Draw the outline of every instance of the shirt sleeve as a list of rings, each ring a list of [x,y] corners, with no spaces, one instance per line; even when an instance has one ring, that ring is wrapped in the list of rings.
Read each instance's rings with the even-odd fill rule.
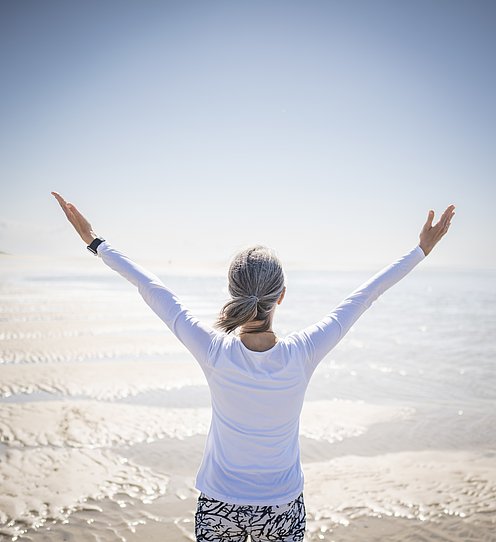
[[[346,334],[357,320],[372,304],[378,297],[408,274],[416,265],[426,257],[423,251],[418,245],[408,253],[380,271],[350,294],[329,314],[320,321],[302,330],[299,334],[307,348],[308,354],[308,362],[307,373],[310,377],[316,367],[329,351],[333,349]]]
[[[189,310],[183,306],[174,293],[163,284],[159,278],[135,263],[118,251],[112,248],[106,241],[97,246],[97,254],[104,262],[108,266],[136,286],[142,298],[192,354],[201,365],[207,364],[208,352],[212,341],[218,333],[211,328],[203,324],[191,314]]]

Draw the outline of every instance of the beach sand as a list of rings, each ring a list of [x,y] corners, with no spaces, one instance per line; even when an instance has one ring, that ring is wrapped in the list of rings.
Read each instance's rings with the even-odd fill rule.
[[[7,481],[6,492],[20,495],[17,504],[24,503],[33,510],[24,517],[37,518],[31,526],[38,528],[21,535],[22,524],[3,529],[4,535],[18,533],[13,539],[39,541],[167,541],[194,540],[194,514],[197,492],[193,487],[195,469],[201,458],[203,437],[197,436],[182,440],[168,439],[108,450],[61,450],[53,454],[31,450],[10,454],[1,476]],[[306,479],[307,540],[348,541],[392,540],[495,541],[495,507],[496,471],[494,458],[475,453],[438,451],[417,453],[403,452],[372,457],[351,455],[324,461],[304,463]],[[49,504],[48,508],[41,507],[34,516],[32,511],[41,503]],[[315,441],[308,446],[310,456],[314,452]],[[10,511],[2,498],[0,509]],[[72,505],[61,512],[57,506],[66,507],[70,501]],[[84,502],[78,502],[78,495],[85,495]],[[60,502],[56,497],[57,491],[63,496]],[[306,439],[302,444],[304,452],[308,443]],[[17,485],[22,478],[25,486]]]
[[[81,363],[76,367],[49,363],[36,366],[26,375],[27,365],[7,365],[2,388],[12,394],[18,380],[34,395],[44,393],[43,400],[0,403],[0,435],[4,446],[0,468],[2,491],[0,498],[0,536],[6,540],[87,541],[194,540],[194,507],[198,493],[193,482],[201,457],[210,417],[209,407],[167,407],[146,405],[147,392],[140,391],[151,384],[139,379],[137,372],[161,377],[171,391],[188,388],[206,391],[201,375],[193,364],[179,371],[177,365],[123,363],[111,362]],[[412,450],[401,446],[417,413],[411,408],[367,404],[360,400],[307,401],[302,414],[301,429],[302,458],[306,482],[307,540],[493,540],[496,527],[496,454],[477,450]],[[92,397],[132,398],[131,391],[142,403],[96,400]],[[86,398],[63,395],[74,391],[88,393]],[[92,373],[94,382],[80,376]],[[119,385],[119,379],[129,383],[128,387]],[[60,400],[52,400],[57,389]]]
[[[194,540],[195,476],[200,464],[210,417],[210,398],[204,375],[182,346],[142,302],[132,288],[93,263],[93,275],[82,275],[73,263],[53,274],[52,264],[10,259],[0,270],[0,541],[5,542],[156,542]],[[494,358],[496,311],[488,293],[494,291],[492,276],[438,277],[429,275],[387,298],[382,309],[356,333],[355,329],[318,369],[309,388],[301,420],[301,455],[305,479],[308,541],[358,542],[393,541],[496,542],[496,410]],[[327,310],[330,300],[322,300],[322,288],[332,291],[336,284],[335,300],[356,286],[357,276],[331,275],[299,274],[290,282],[291,292],[280,321],[282,335],[312,321]],[[219,277],[166,277],[203,319],[212,321],[222,301]]]

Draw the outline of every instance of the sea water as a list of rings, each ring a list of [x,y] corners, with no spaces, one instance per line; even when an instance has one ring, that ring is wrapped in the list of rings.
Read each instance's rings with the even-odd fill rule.
[[[99,262],[56,265],[40,259],[2,256],[0,267],[0,538],[7,540],[138,540],[152,523],[170,540],[192,539],[195,491],[193,482],[211,417],[207,383],[192,357],[126,281]],[[301,423],[302,460],[306,477],[308,539],[328,539],[337,524],[349,529],[362,518],[390,518],[432,526],[431,537],[440,521],[454,521],[450,539],[491,539],[496,515],[496,333],[496,273],[480,271],[454,271],[425,268],[421,265],[377,301],[319,365],[309,386]],[[376,271],[292,271],[286,271],[287,294],[274,319],[274,329],[280,337],[318,321],[349,293]],[[160,277],[202,321],[212,324],[227,296],[226,277],[217,271],[178,273],[158,265]]]

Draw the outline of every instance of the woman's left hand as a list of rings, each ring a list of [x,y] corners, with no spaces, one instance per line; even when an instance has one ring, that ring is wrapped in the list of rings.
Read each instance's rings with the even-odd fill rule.
[[[438,222],[433,226],[434,211],[430,210],[428,214],[427,220],[420,233],[420,241],[419,245],[426,256],[428,255],[440,240],[448,231],[451,221],[455,213],[454,214],[455,205],[450,205],[444,212]]]
[[[72,203],[67,203],[61,195],[56,192],[50,192],[57,200],[69,221],[86,244],[89,245],[97,236],[93,231],[90,223],[79,211]]]

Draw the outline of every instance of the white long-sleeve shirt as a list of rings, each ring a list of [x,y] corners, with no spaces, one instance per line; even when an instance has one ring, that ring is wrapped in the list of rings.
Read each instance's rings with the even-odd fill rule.
[[[134,284],[145,301],[186,347],[199,363],[206,377],[211,393],[212,417],[203,457],[196,481],[196,488],[210,497],[233,504],[272,505],[288,503],[297,497],[303,489],[303,476],[300,459],[299,438],[299,420],[305,394],[311,375],[321,360],[344,336],[360,316],[379,296],[409,273],[425,256],[419,246],[379,272],[344,299],[339,305],[320,321],[298,332],[293,333],[281,339],[269,350],[261,352],[249,350],[237,336],[217,331],[199,321],[159,279],[104,242],[99,245],[97,252],[106,264]]]

